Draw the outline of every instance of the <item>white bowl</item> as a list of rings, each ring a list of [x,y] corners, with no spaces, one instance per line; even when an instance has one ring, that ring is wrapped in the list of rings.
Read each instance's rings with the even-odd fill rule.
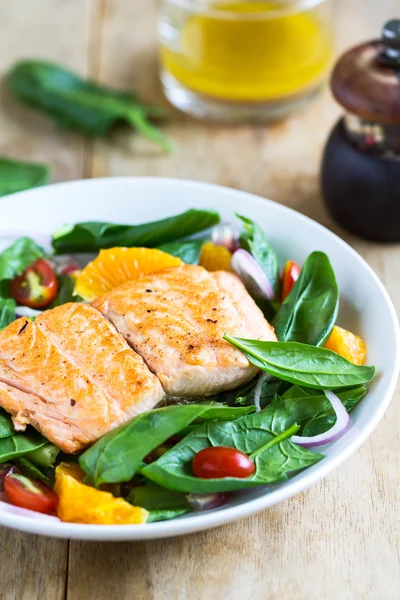
[[[10,196],[1,200],[1,226],[5,236],[14,237],[17,232],[35,233],[36,238],[41,241],[62,224],[94,220],[133,223],[159,219],[195,207],[217,209],[224,220],[232,220],[235,211],[248,216],[262,225],[282,262],[291,258],[301,263],[312,250],[321,250],[328,254],[336,272],[341,294],[339,324],[362,335],[369,347],[368,363],[376,365],[377,375],[370,387],[367,395],[352,414],[352,425],[349,431],[324,451],[326,457],[320,462],[284,483],[234,498],[229,505],[210,512],[190,514],[175,520],[146,525],[106,526],[62,523],[54,519],[24,517],[6,512],[4,503],[0,503],[0,525],[34,533],[56,537],[92,540],[138,540],[160,538],[189,533],[213,527],[250,515],[293,496],[324,477],[353,453],[366,440],[385,412],[395,388],[399,369],[399,333],[397,317],[390,298],[375,273],[355,251],[330,231],[301,214],[271,201],[241,192],[213,185],[179,180],[156,178],[111,178],[64,183],[35,189]],[[0,239],[3,245],[10,240]]]

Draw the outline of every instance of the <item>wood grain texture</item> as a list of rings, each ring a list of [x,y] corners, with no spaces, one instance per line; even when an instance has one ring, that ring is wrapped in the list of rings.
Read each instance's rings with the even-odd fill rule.
[[[338,470],[302,494],[256,516],[210,531],[176,539],[144,543],[104,544],[70,542],[67,597],[72,600],[111,599],[190,600],[338,600],[400,600],[400,517],[399,390],[379,427],[359,451]],[[177,143],[177,151],[168,158],[129,132],[119,132],[107,141],[83,144],[81,137],[57,133],[49,123],[24,109],[0,106],[0,150],[17,156],[47,160],[55,166],[57,180],[85,176],[126,175],[160,175],[214,182],[259,194],[290,206],[318,220],[339,233],[363,255],[383,280],[396,306],[400,306],[400,284],[396,276],[400,267],[400,247],[366,243],[338,230],[326,213],[319,194],[318,171],[322,149],[329,130],[340,113],[327,90],[314,104],[285,123],[267,127],[262,126],[220,127],[191,120],[173,111],[165,130]],[[156,73],[155,8],[150,0],[38,0],[21,14],[21,0],[3,6],[0,27],[0,61],[3,69],[16,57],[28,53],[56,58],[111,85],[137,89],[145,100],[162,101]],[[0,530],[0,567],[10,598],[61,598],[64,589],[65,543]],[[378,34],[384,19],[398,15],[398,0],[334,0],[338,6],[338,50]],[[16,37],[15,27],[23,32]]]

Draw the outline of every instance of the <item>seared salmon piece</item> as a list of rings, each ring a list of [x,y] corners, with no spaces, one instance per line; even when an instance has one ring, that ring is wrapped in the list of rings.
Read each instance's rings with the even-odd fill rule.
[[[66,452],[77,452],[92,443],[114,427],[129,420],[137,414],[152,408],[163,398],[164,392],[159,381],[148,369],[141,358],[127,344],[110,323],[105,320],[99,312],[90,306],[70,303],[45,312],[33,322],[25,318],[19,319],[0,332],[0,405],[12,414],[16,430],[24,430],[27,424],[31,424],[50,440]]]
[[[208,273],[202,266],[183,265],[156,272],[120,286],[94,301],[93,306],[103,313],[117,328],[136,352],[141,355],[151,371],[158,377],[167,393],[173,396],[208,396],[219,392],[233,389],[253,378],[257,371],[242,353],[223,339],[224,333],[246,338],[276,341],[275,333],[238,278],[233,274],[225,272]]]

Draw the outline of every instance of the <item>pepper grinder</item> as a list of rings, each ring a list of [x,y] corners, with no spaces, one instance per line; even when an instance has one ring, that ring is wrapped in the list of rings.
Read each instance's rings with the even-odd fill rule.
[[[346,112],[333,129],[326,145],[323,158],[321,178],[323,196],[329,211],[338,224],[361,237],[382,242],[400,242],[400,20],[391,20],[384,26],[381,40],[373,40],[351,49],[341,57],[334,68],[331,80],[331,87],[334,97],[344,108]]]

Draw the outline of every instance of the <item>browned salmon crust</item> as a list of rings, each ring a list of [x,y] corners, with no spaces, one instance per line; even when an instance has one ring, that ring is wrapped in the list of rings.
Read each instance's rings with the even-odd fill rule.
[[[24,318],[19,319],[0,332],[0,405],[12,414],[16,430],[22,430],[30,423],[65,452],[77,452],[92,443],[112,428],[157,405],[165,394],[159,381],[148,369],[141,358],[126,343],[111,324],[96,310],[90,306],[70,303],[45,312],[33,322]]]
[[[137,353],[141,355],[152,372],[158,377],[167,393],[174,396],[205,396],[232,389],[252,379],[257,371],[242,353],[223,339],[224,333],[247,338],[276,341],[275,333],[238,278],[233,274],[225,272],[210,273],[200,266],[182,265],[147,275],[118,287],[95,301],[93,305],[111,321]]]

